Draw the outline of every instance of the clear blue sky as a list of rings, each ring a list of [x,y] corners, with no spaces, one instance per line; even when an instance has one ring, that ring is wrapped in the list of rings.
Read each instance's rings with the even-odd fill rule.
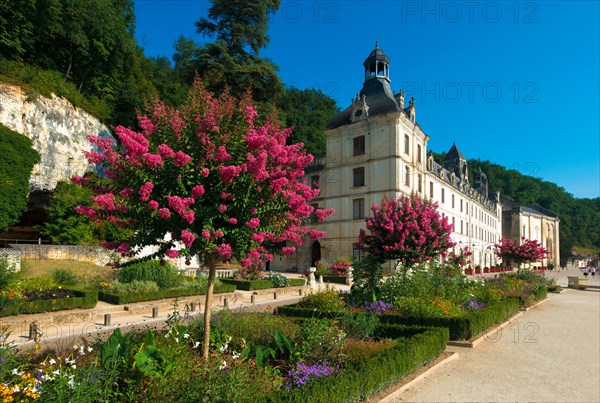
[[[430,137],[429,149],[438,152],[447,151],[454,141],[466,157],[488,160],[559,185],[576,197],[600,197],[600,65],[599,1],[447,1],[431,2],[396,0],[380,1],[282,1],[280,9],[272,18],[269,33],[271,43],[260,53],[280,67],[279,75],[286,84],[304,88],[319,88],[335,99],[342,110],[348,106],[352,97],[361,89],[363,78],[362,62],[374,47],[375,40],[391,59],[390,76],[394,93],[402,89],[416,100],[417,121]],[[206,14],[211,2],[196,0],[134,0],[137,22],[136,37],[148,56],[172,56],[174,42],[181,34],[200,43],[208,40],[195,33],[194,21]]]

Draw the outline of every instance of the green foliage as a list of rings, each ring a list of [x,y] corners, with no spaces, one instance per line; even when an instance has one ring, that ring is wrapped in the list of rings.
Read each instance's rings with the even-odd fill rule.
[[[133,281],[125,283],[117,281],[112,282],[106,290],[107,292],[115,294],[129,295],[142,293],[159,291],[159,288],[155,281],[141,280],[133,280]]]
[[[56,187],[51,197],[46,210],[48,217],[45,223],[40,229],[41,234],[51,238],[54,243],[58,244],[81,245],[98,245],[101,241],[114,242],[122,242],[133,234],[132,229],[124,229],[112,222],[93,223],[86,217],[76,212],[76,206],[91,206],[90,197],[94,195],[91,190],[69,182],[59,182]]]
[[[344,300],[336,289],[327,287],[327,288],[315,291],[306,295],[298,302],[297,306],[304,308],[308,308],[317,309],[325,311],[338,312],[344,310]]]
[[[60,298],[53,298],[48,300],[22,301],[17,305],[15,309],[0,312],[0,316],[14,315],[19,314],[29,314],[64,310],[80,308],[87,309],[95,307],[98,300],[98,292],[94,290],[85,290],[73,288],[64,289],[70,291],[75,295],[74,297]]]
[[[347,334],[330,320],[313,318],[303,321],[298,339],[299,346],[298,347],[299,356],[305,360],[310,362],[314,362],[323,360],[330,361],[335,361],[341,359],[340,355],[345,345]]]
[[[166,375],[171,370],[175,364],[174,362],[168,360],[162,350],[155,346],[154,340],[155,336],[152,329],[148,328],[144,342],[134,357],[134,366],[138,368],[142,374],[152,377],[158,377]]]
[[[32,143],[28,138],[17,133],[0,124],[0,233],[7,231],[10,226],[18,222],[22,213],[26,210],[29,191],[29,180],[33,167],[40,159],[39,155],[32,147]]]
[[[107,341],[102,345],[100,355],[100,362],[102,367],[108,370],[120,367],[128,367],[130,364],[131,351],[132,347],[131,337],[131,333],[123,334],[120,328],[116,328]]]
[[[41,276],[37,277],[20,280],[18,283],[19,287],[24,291],[37,290],[42,290],[55,288],[58,285],[54,278],[50,276]]]
[[[76,279],[72,272],[68,271],[70,270],[59,269],[53,273],[53,279],[57,284],[62,285],[69,285],[71,286],[76,284]]]
[[[224,278],[220,280],[224,283],[235,285],[237,289],[249,291],[273,288],[277,287],[273,281],[269,280],[262,279],[258,280],[248,280],[228,279]],[[287,286],[304,286],[306,282],[304,279],[288,279]]]
[[[306,149],[314,155],[319,156],[325,155],[325,140],[324,131],[327,127],[329,123],[336,115],[339,111],[335,101],[330,97],[318,89],[300,89],[292,87],[285,89],[280,105],[280,109],[284,117],[285,126],[293,128],[292,134],[289,139],[290,143],[304,143]]]
[[[106,302],[120,305],[128,303],[137,302],[148,301],[167,298],[173,298],[194,295],[202,295],[206,293],[206,283],[203,283],[197,286],[172,288],[173,289],[163,289],[156,291],[141,292],[130,294],[117,294],[105,291],[98,291],[99,299]],[[215,283],[214,293],[226,293],[235,291],[235,285],[221,284]]]
[[[359,312],[357,313],[344,311],[338,318],[340,327],[343,329],[349,338],[364,339],[370,339],[374,334],[376,329],[380,322],[377,315],[364,312]]]
[[[177,269],[171,264],[154,260],[146,260],[123,266],[117,270],[117,276],[120,281],[125,283],[129,283],[136,280],[149,281],[156,283],[160,289],[166,289],[176,287],[182,284],[183,278],[182,276],[178,274]]]

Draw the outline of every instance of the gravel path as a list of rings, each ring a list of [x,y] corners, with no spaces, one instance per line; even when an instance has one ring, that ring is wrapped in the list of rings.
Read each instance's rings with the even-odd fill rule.
[[[473,349],[454,347],[447,348],[460,354],[458,358],[444,365],[437,371],[426,377],[400,396],[396,401],[407,402],[600,402],[600,292],[567,289],[560,294],[550,294],[548,300],[526,312],[511,324]],[[559,277],[558,283],[566,285],[566,275],[577,275],[573,273],[563,272],[551,274]]]

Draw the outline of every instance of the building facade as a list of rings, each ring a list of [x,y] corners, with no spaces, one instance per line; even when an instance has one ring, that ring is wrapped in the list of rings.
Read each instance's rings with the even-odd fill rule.
[[[309,240],[292,257],[276,257],[270,268],[277,270],[305,271],[319,260],[334,260],[339,257],[360,258],[361,251],[357,247],[359,230],[366,227],[364,219],[372,205],[378,205],[384,197],[390,199],[413,194],[436,201],[440,212],[453,226],[452,238],[456,245],[456,251],[468,247],[472,253],[471,262],[472,266],[489,267],[499,263],[494,252],[494,245],[503,236],[502,206],[499,193],[489,192],[486,174],[480,171],[472,175],[475,183],[471,183],[466,159],[454,143],[449,150],[442,164],[436,162],[427,149],[429,137],[417,123],[414,97],[406,102],[403,91],[394,94],[391,87],[389,58],[377,45],[364,62],[364,84],[348,107],[333,119],[325,133],[326,141],[326,157],[315,160],[306,171],[306,179],[321,190],[319,196],[313,200],[315,207],[326,209],[332,208],[336,211],[323,223],[313,223],[315,229],[326,231],[326,237],[317,241]]]

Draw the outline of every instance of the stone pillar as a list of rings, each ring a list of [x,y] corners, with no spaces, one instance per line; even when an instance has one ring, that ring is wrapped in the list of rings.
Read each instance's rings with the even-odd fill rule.
[[[353,267],[351,266],[349,266],[347,270],[346,277],[346,284],[350,286],[354,285],[353,284]]]
[[[308,282],[311,289],[316,289],[317,287],[317,285],[314,273],[316,272],[316,267],[310,267],[309,270],[309,277]]]

